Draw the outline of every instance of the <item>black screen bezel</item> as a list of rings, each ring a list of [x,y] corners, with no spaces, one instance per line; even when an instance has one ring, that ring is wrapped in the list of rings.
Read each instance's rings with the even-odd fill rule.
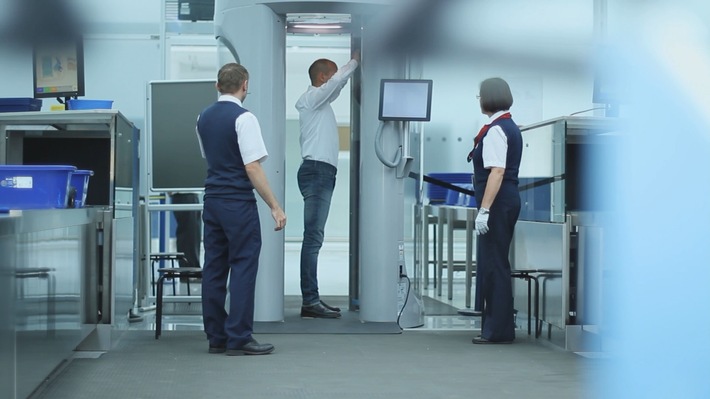
[[[33,79],[33,98],[67,98],[71,97],[75,98],[85,95],[84,59],[84,47],[83,38],[81,37],[72,42],[74,43],[76,51],[77,69],[77,90],[69,91],[46,92],[40,93],[36,92],[38,88],[37,83],[39,70],[38,69],[37,58],[39,51],[49,45],[35,46],[33,49],[32,63]]]
[[[429,79],[381,79],[380,90],[380,100],[378,117],[380,121],[431,121],[431,105],[433,81]],[[423,83],[427,83],[428,90],[427,97],[427,109],[425,117],[415,118],[409,116],[403,117],[399,117],[383,116],[384,98],[384,91],[386,83],[415,83],[419,84]]]

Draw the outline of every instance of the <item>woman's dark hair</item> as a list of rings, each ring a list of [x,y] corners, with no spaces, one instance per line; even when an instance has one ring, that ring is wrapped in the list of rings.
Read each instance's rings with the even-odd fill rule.
[[[500,78],[490,78],[481,82],[479,92],[480,100],[480,104],[483,111],[493,113],[500,111],[509,110],[513,104],[513,98],[509,86],[506,81]]]

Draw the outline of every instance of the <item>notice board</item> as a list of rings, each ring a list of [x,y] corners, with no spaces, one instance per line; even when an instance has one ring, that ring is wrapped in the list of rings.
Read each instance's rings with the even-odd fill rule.
[[[148,84],[148,104],[149,126],[148,138],[149,170],[149,182],[151,190],[165,192],[190,191],[203,189],[207,171],[206,161],[202,157],[195,128],[198,115],[202,110],[216,101],[218,96],[214,80],[176,80],[172,81],[153,81]]]

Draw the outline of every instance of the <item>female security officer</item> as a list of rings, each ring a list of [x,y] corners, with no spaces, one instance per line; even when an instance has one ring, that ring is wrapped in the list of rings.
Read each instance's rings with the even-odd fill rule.
[[[482,326],[481,335],[473,339],[473,343],[478,344],[511,343],[515,337],[515,331],[511,275],[511,269],[508,257],[514,229],[520,210],[520,199],[518,189],[518,174],[522,151],[522,137],[519,129],[512,119],[509,110],[513,103],[512,95],[507,82],[499,78],[490,78],[481,82],[479,95],[481,111],[490,118],[477,135],[474,141],[474,148],[469,155],[469,161],[473,160],[474,172],[474,189],[479,209],[475,224],[476,231],[479,236],[477,248],[477,272],[475,298],[475,310],[482,311]]]

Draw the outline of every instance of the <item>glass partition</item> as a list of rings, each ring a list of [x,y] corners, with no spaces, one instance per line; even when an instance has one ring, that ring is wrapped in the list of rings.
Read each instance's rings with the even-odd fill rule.
[[[521,129],[523,140],[523,150],[519,174],[520,183],[521,207],[520,220],[564,223],[565,203],[564,195],[565,191],[565,122],[561,120],[552,122]]]

